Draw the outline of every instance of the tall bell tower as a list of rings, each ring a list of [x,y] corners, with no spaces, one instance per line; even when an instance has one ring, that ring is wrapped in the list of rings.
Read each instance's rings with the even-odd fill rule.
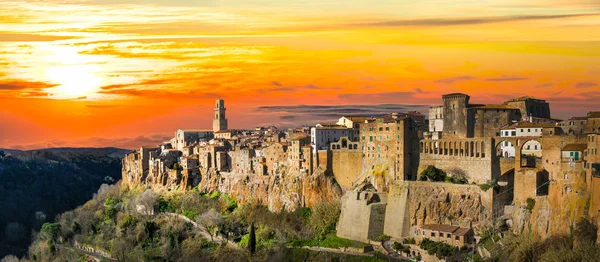
[[[223,131],[228,129],[228,125],[226,115],[226,109],[225,107],[224,100],[220,99],[216,101],[216,106],[214,109],[213,130],[214,132]]]

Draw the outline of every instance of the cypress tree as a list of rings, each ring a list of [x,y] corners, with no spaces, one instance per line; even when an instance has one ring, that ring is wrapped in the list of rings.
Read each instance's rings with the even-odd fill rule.
[[[256,239],[254,222],[251,223],[251,224],[249,240],[249,245],[250,253],[253,254],[255,253],[256,249]]]

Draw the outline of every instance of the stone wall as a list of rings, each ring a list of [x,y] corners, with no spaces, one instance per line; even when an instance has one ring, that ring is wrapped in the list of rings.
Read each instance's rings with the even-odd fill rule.
[[[456,139],[426,140],[420,142],[420,156],[418,174],[430,165],[434,166],[443,170],[452,176],[466,176],[470,182],[474,182],[479,184],[487,182],[495,178],[496,172],[493,170],[499,170],[499,166],[494,166],[495,162],[492,159],[493,139],[489,138],[477,138],[475,139]]]
[[[493,214],[493,190],[484,191],[475,185],[461,185],[445,183],[407,181],[397,183],[392,186],[388,195],[384,233],[395,238],[410,237],[416,229],[426,224],[450,224],[468,228],[473,227],[476,231],[491,224]]]
[[[386,210],[386,206],[385,199],[387,194],[383,193],[349,191],[341,197],[342,210],[337,227],[337,236],[345,238],[364,242],[368,242],[372,237],[376,237],[384,233],[384,221]]]
[[[331,154],[332,172],[336,180],[344,190],[350,190],[354,188],[354,183],[360,176],[362,170],[363,162],[363,155],[362,151],[358,150],[353,150],[344,149],[340,150],[332,150]]]
[[[494,214],[493,207],[493,190],[484,191],[475,185],[460,185],[445,183],[422,182],[412,181],[397,181],[391,187],[389,193],[379,199],[378,206],[368,203],[368,199],[362,196],[367,192],[347,192],[342,198],[342,211],[338,225],[338,236],[356,240],[363,241],[370,235],[377,235],[380,231],[396,239],[415,236],[416,229],[426,224],[450,224],[463,227],[472,228],[476,231],[490,225]],[[384,216],[380,217],[382,209],[384,209]],[[375,193],[381,196],[385,194]]]

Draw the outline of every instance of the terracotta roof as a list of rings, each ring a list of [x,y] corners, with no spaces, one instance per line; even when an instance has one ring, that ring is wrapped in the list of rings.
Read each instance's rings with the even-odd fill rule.
[[[453,234],[453,235],[458,236],[463,236],[465,235],[470,231],[472,230],[469,228],[460,228],[456,230]]]
[[[520,122],[516,124],[518,129],[519,128],[556,128],[559,127],[555,124],[557,123],[541,122],[534,123],[528,122]]]
[[[587,148],[587,144],[566,144],[562,149],[562,151],[585,151]]]
[[[584,117],[572,117],[569,119],[567,120],[587,120],[588,117],[586,116]]]
[[[455,232],[455,231],[460,228],[457,226],[446,225],[438,224],[426,224],[428,225],[423,225],[422,228],[428,230],[444,232],[451,233]]]
[[[321,125],[316,127],[316,129],[348,129],[346,128],[348,127],[335,124],[321,124]]]
[[[370,117],[360,116],[343,116],[341,117],[346,118],[352,121],[357,122],[363,122],[369,119],[370,119]]]
[[[178,129],[181,130],[184,132],[192,132],[190,133],[197,132],[214,132],[211,130],[195,129]]]
[[[511,125],[507,127],[502,128],[502,130],[512,129],[519,128],[559,128],[556,123],[545,122],[541,122],[533,123],[527,121],[523,121]]]

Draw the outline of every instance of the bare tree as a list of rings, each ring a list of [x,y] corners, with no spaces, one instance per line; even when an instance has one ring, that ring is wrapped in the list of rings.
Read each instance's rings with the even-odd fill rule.
[[[215,231],[219,226],[223,224],[224,220],[223,216],[213,208],[199,216],[197,220],[197,223],[203,227],[209,233],[211,237],[211,241],[214,241],[213,236]]]
[[[149,189],[147,189],[147,190],[143,192],[138,196],[134,202],[135,208],[139,213],[146,215],[153,215],[154,213],[154,208],[158,200],[158,196],[153,190]]]
[[[21,260],[17,257],[13,255],[8,255],[6,256],[0,260],[0,262],[20,262]]]

